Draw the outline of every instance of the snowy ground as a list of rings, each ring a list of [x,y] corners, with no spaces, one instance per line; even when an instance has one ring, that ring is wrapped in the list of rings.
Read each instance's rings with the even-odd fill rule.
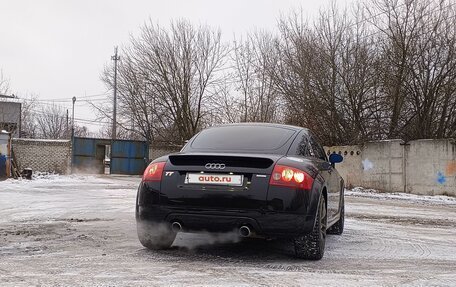
[[[356,189],[346,192],[346,230],[342,236],[328,236],[326,253],[321,261],[313,262],[294,259],[289,245],[283,243],[255,241],[239,242],[229,237],[221,238],[206,234],[197,235],[179,234],[172,250],[152,252],[145,249],[137,242],[134,218],[134,204],[139,177],[81,176],[43,176],[34,181],[0,181],[0,286],[220,286],[372,286],[379,285],[398,286],[456,286],[456,199],[445,197],[425,197],[402,194],[384,194]]]

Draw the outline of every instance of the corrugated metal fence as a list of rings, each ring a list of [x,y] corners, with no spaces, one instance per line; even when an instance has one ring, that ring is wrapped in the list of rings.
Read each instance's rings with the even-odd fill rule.
[[[111,149],[110,157],[110,174],[119,174],[138,175],[142,174],[148,163],[148,144],[144,141],[120,140],[101,139],[89,138],[75,137],[73,143],[73,159],[72,164],[73,172],[82,172],[103,174],[105,169],[105,160],[107,156],[108,145]]]

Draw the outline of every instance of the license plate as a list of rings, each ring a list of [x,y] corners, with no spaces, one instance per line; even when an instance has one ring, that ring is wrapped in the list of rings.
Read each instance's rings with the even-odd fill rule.
[[[243,175],[218,174],[198,173],[187,173],[185,180],[185,184],[197,184],[218,185],[239,186],[243,186]]]

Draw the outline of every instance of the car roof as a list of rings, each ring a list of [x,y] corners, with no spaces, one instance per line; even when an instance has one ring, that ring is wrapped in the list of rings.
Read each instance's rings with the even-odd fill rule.
[[[272,127],[290,129],[295,131],[299,131],[304,130],[308,133],[310,131],[306,128],[301,127],[292,125],[279,124],[275,123],[253,122],[243,122],[241,123],[234,123],[218,125],[210,127],[208,128],[213,128],[229,126],[255,126]]]

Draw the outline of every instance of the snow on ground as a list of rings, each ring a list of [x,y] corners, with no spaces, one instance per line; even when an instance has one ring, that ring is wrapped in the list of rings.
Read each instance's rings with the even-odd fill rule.
[[[439,195],[432,196],[422,195],[418,195],[406,193],[388,193],[380,192],[376,190],[372,189],[366,189],[362,187],[356,187],[350,190],[346,190],[345,193],[347,196],[362,197],[382,199],[390,199],[411,201],[419,203],[444,204],[442,205],[456,205],[456,198],[454,197]]]
[[[33,180],[8,180],[0,183],[0,286],[250,286],[442,286],[456,286],[456,206],[453,198],[380,193],[358,189],[346,190],[346,229],[342,236],[330,235],[327,239],[325,256],[321,261],[315,262],[294,259],[290,242],[264,241],[238,241],[229,236],[221,236],[209,234],[179,234],[171,250],[151,251],[142,248],[136,237],[134,214],[134,204],[139,177],[74,175],[70,176],[42,175]]]

